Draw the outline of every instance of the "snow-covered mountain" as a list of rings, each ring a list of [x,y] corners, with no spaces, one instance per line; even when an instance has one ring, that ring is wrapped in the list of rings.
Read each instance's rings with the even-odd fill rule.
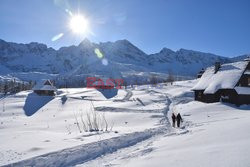
[[[148,61],[152,67],[155,71],[165,72],[169,70],[176,74],[193,76],[197,74],[197,72],[203,68],[213,65],[216,61],[218,61],[224,63],[232,61],[228,58],[208,53],[204,53],[196,51],[181,49],[175,52],[169,49],[165,48],[163,48],[160,52],[155,54],[149,55],[149,61]]]
[[[174,74],[185,76],[195,76],[200,69],[213,65],[215,61],[228,62],[239,60],[244,58],[245,56],[234,58],[232,59],[211,54],[182,49],[175,52],[164,47],[159,53],[148,55],[135,46],[127,40],[119,40],[115,42],[108,42],[96,44],[91,42],[87,39],[85,39],[77,46],[62,47],[58,51],[43,44],[33,42],[28,44],[19,44],[0,40],[0,75],[3,76],[15,77],[24,80],[37,80],[43,78],[54,78],[60,76],[66,78],[77,76],[89,76],[98,75],[107,77],[120,75],[124,76],[139,75],[150,75],[151,72],[166,74],[170,71]],[[101,56],[96,54],[96,49],[100,50]]]

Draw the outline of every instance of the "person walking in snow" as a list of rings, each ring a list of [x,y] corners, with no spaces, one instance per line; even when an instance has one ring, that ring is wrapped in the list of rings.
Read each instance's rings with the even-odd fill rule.
[[[172,126],[175,127],[176,117],[174,113],[172,113]]]
[[[177,123],[177,127],[179,128],[180,127],[180,123],[183,121],[181,116],[179,112],[176,117]]]

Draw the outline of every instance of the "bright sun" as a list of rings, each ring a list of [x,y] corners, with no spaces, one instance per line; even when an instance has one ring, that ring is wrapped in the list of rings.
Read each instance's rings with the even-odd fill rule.
[[[71,17],[70,23],[70,27],[73,32],[78,34],[82,34],[87,32],[88,28],[88,20],[84,17],[81,15],[75,15]]]

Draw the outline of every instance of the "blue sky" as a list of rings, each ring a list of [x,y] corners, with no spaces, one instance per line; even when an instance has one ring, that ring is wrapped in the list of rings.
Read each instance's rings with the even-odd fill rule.
[[[153,53],[158,52],[164,47],[176,50],[182,48],[208,52],[230,57],[250,53],[250,0],[148,0],[50,0],[0,0],[0,38],[7,41],[20,43],[39,42],[44,43],[52,47],[57,48],[74,44],[77,45],[86,37],[94,42],[98,42],[113,41],[121,39],[127,39],[147,53]],[[77,35],[72,33],[68,26],[70,18],[65,9],[69,10],[73,13],[79,12],[88,18],[92,33],[88,33],[83,35]],[[52,37],[60,33],[65,33],[62,38],[54,42],[51,41]]]

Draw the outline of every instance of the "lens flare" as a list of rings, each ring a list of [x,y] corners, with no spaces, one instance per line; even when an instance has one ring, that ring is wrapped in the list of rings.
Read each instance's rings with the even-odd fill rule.
[[[71,16],[73,16],[72,12],[68,9],[65,9],[65,12],[69,14]]]
[[[77,34],[82,34],[87,32],[88,28],[88,20],[84,17],[81,15],[73,15],[71,18],[70,23],[70,27],[73,32]]]
[[[65,34],[61,33],[56,35],[50,40],[53,42],[59,40],[62,36],[63,38],[63,35]]]
[[[108,61],[105,57],[103,60],[102,58],[102,64],[106,66],[108,65]]]
[[[94,51],[98,58],[102,59],[104,57],[101,51],[100,51],[97,47]]]

